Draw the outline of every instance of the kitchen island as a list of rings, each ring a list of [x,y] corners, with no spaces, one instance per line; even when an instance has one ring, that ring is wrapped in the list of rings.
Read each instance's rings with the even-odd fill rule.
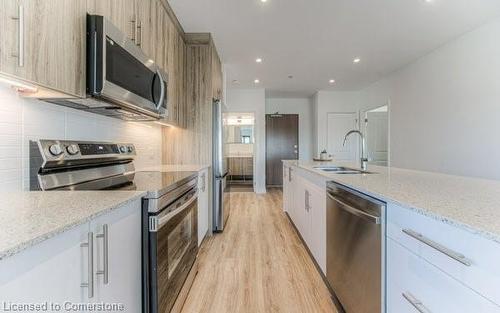
[[[327,182],[333,182],[386,203],[382,228],[383,232],[383,302],[387,312],[412,312],[415,306],[425,306],[429,311],[456,312],[500,312],[500,295],[496,286],[500,285],[500,271],[497,266],[500,255],[500,182],[488,180],[395,168],[368,166],[369,174],[337,174],[323,170],[319,167],[343,166],[357,169],[355,164],[339,162],[294,161],[284,161],[284,209],[297,229],[323,274],[327,276],[329,262],[327,258]]]

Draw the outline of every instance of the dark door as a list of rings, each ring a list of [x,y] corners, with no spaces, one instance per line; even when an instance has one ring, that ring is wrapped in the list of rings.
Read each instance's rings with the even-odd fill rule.
[[[282,164],[282,160],[298,159],[299,144],[298,139],[298,129],[299,123],[297,114],[266,114],[266,184],[269,186],[282,186],[283,182]]]

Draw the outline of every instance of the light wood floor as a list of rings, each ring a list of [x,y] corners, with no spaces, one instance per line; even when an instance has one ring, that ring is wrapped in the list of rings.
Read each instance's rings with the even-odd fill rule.
[[[182,312],[187,313],[205,312],[232,313],[246,312],[250,313],[269,312],[304,313],[337,312],[328,291],[303,245],[282,209],[282,192],[276,189],[264,195],[257,195],[253,193],[232,193],[232,210],[227,227],[223,233],[210,237],[203,243],[200,255],[200,265],[199,272],[189,293]]]

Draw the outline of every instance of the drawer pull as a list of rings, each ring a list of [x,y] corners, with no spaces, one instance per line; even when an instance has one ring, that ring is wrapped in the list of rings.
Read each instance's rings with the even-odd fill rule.
[[[418,312],[423,313],[430,313],[432,312],[428,310],[421,301],[414,297],[411,293],[407,292],[405,292],[401,294]]]
[[[419,233],[409,229],[403,229],[402,232],[415,239],[446,255],[464,265],[468,266],[472,266],[472,261],[467,258],[462,254],[447,248],[440,244],[435,242]]]

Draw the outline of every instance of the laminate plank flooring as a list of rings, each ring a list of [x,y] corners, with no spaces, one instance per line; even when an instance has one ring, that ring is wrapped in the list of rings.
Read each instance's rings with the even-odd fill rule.
[[[271,189],[267,194],[259,195],[254,193],[240,192],[231,193],[232,211],[224,233],[207,238],[202,245],[199,258],[200,268],[183,308],[183,313],[207,312],[227,313],[244,312],[252,313],[269,312],[304,313],[337,312],[326,287],[293,227],[282,209],[282,192],[278,189]]]

